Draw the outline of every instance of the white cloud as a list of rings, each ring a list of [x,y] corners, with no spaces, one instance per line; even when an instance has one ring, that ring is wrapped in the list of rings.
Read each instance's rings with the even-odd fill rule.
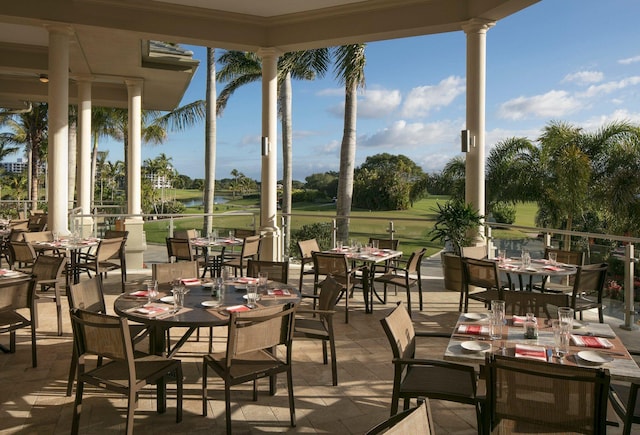
[[[608,114],[598,115],[578,124],[587,131],[595,131],[610,123],[614,122],[627,121],[636,124],[640,124],[640,112],[630,112],[626,109],[620,109]]]
[[[459,134],[459,124],[448,120],[431,123],[408,123],[403,120],[399,120],[390,125],[390,126],[371,135],[364,135],[358,140],[358,145],[364,147],[383,147],[387,149],[413,149],[435,143],[450,143],[453,137]]]
[[[402,98],[399,90],[391,90],[377,89],[375,90],[366,90],[363,96],[358,100],[358,117],[367,118],[381,118],[390,114],[400,105]]]
[[[329,96],[329,97],[336,96],[344,96],[345,91],[344,87],[342,88],[329,88],[321,90],[315,94],[318,96],[324,97]]]
[[[499,118],[514,120],[520,120],[531,117],[555,118],[562,117],[579,109],[583,104],[580,100],[572,96],[567,91],[561,91],[553,90],[543,94],[530,97],[519,97],[506,102],[500,106],[498,114]]]
[[[318,151],[322,154],[329,154],[333,153],[340,148],[340,142],[336,140],[334,140],[324,145],[319,147]]]
[[[578,94],[578,96],[583,97],[591,98],[599,95],[606,94],[632,86],[640,84],[640,76],[633,76],[617,81],[612,81],[597,85],[590,86],[584,93]]]
[[[635,56],[628,58],[618,60],[618,63],[621,64],[625,65],[634,63],[639,62],[640,62],[640,55],[636,56]]]
[[[406,97],[401,117],[410,118],[424,117],[428,116],[430,111],[449,105],[455,98],[465,92],[465,79],[457,76],[450,76],[434,86],[421,86],[412,89]]]
[[[579,84],[597,83],[603,80],[604,76],[603,72],[595,71],[582,71],[576,73],[568,74],[564,77],[563,82],[575,82]]]

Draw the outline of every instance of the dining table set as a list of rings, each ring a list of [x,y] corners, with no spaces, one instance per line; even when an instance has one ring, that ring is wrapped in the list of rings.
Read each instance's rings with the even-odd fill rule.
[[[512,275],[517,276],[520,289],[523,290],[531,289],[532,277],[537,276],[545,277],[551,279],[559,277],[565,278],[576,274],[578,269],[576,265],[562,263],[558,262],[553,259],[532,259],[528,252],[524,251],[520,257],[512,258],[506,257],[503,253],[498,255],[497,261],[499,271],[503,272],[507,275],[509,287],[512,287],[513,280]]]
[[[69,260],[69,274],[72,283],[79,283],[80,270],[79,266],[81,262],[81,255],[98,246],[100,242],[100,238],[94,237],[77,237],[71,236],[63,238],[54,237],[54,240],[48,241],[36,241],[31,243],[36,253],[65,251],[66,255]]]

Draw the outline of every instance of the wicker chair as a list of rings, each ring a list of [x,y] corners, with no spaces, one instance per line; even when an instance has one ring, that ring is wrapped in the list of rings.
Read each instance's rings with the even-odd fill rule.
[[[36,302],[39,303],[45,301],[55,302],[56,306],[57,324],[57,332],[60,337],[63,333],[62,328],[61,297],[62,293],[62,288],[66,282],[63,276],[66,266],[66,258],[61,256],[40,255],[36,259],[32,269],[32,273],[36,280],[36,288],[40,290],[36,294]],[[37,303],[33,310],[36,311]],[[53,293],[48,291],[53,289]],[[37,322],[37,312],[35,319]]]
[[[435,432],[428,399],[425,399],[419,406],[401,412],[393,416],[366,432],[366,435],[376,435],[384,433],[386,435],[403,435],[407,434],[420,435],[427,435],[434,434]]]
[[[165,379],[169,379],[169,375],[173,375],[177,385],[176,423],[180,422],[182,417],[183,375],[180,361],[166,358],[161,356],[143,354],[137,351],[134,353],[129,326],[126,319],[83,310],[71,310],[71,321],[74,333],[74,346],[78,369],[76,393],[71,434],[78,434],[80,430],[80,422],[84,385],[88,384],[128,396],[126,427],[126,434],[133,434],[134,412],[137,407],[139,391],[144,387],[152,383],[164,383]],[[85,359],[87,355],[95,355],[108,359],[107,363],[90,370],[86,370]],[[165,409],[165,403],[158,403],[159,411]],[[159,393],[157,400],[161,400]]]
[[[289,262],[264,261],[249,259],[247,263],[247,271],[246,275],[249,277],[258,277],[258,273],[263,272],[267,273],[270,280],[286,284],[288,281]]]
[[[333,317],[335,313],[335,306],[339,296],[344,287],[332,277],[328,277],[320,284],[320,292],[317,296],[317,309],[297,308],[297,315],[306,315],[305,317],[297,316],[296,319],[294,336],[299,337],[322,340],[323,346],[323,361],[325,365],[328,364],[327,343],[329,343],[331,358],[332,382],[334,386],[338,386],[337,360],[336,355],[335,336],[333,326]]]
[[[404,410],[409,409],[410,399],[426,397],[432,399],[445,400],[474,406],[476,410],[477,422],[479,432],[482,427],[481,407],[483,400],[476,395],[476,376],[474,367],[437,360],[416,359],[416,336],[433,337],[433,334],[415,332],[412,321],[404,305],[400,303],[391,313],[381,320],[382,325],[392,349],[394,372],[393,391],[390,416],[397,414],[400,398],[404,399]]]
[[[231,434],[231,386],[253,381],[253,400],[257,400],[256,380],[267,376],[271,378],[271,394],[275,394],[275,374],[284,372],[287,376],[290,416],[290,423],[293,428],[296,424],[292,373],[291,369],[292,357],[292,337],[295,318],[295,306],[291,304],[282,305],[231,314],[228,329],[227,350],[223,352],[206,355],[203,359],[202,413],[205,417],[208,413],[207,398],[207,380],[209,367],[225,382],[225,409],[227,434]],[[284,347],[282,354],[274,350],[276,347]]]
[[[490,433],[501,424],[501,429],[508,433],[511,425],[517,425],[518,432],[574,432],[586,434],[606,434],[607,401],[610,379],[609,370],[552,364],[542,361],[497,355],[493,355],[487,358],[486,366],[487,384],[487,413],[485,420],[485,433]]]
[[[389,270],[382,275],[374,278],[374,282],[384,283],[384,295],[383,299],[386,304],[387,296],[387,286],[392,285],[396,287],[401,287],[405,288],[407,296],[407,304],[409,315],[411,315],[411,288],[417,285],[419,300],[419,311],[423,310],[422,280],[421,273],[421,262],[426,252],[426,248],[422,248],[413,252],[405,262],[399,260],[397,265],[392,265],[388,266]]]
[[[300,254],[301,265],[300,269],[299,284],[299,289],[302,293],[303,283],[305,275],[314,275],[315,273],[313,267],[305,269],[305,266],[309,264],[313,266],[313,252],[319,252],[320,248],[316,239],[311,239],[299,241],[297,243]]]
[[[32,367],[37,367],[36,335],[35,314],[35,280],[31,278],[13,280],[5,282],[0,282],[0,333],[5,333],[9,332],[10,338],[9,353],[15,353],[16,349],[16,330],[24,328],[30,328],[31,334],[32,362]],[[28,318],[23,315],[26,310],[30,313]]]

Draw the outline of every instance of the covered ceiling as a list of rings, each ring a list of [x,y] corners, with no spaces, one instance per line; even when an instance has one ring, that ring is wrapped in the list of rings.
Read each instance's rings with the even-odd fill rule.
[[[72,80],[89,76],[93,79],[92,97],[94,105],[127,107],[126,79],[143,79],[143,104],[144,109],[171,110],[178,105],[199,63],[186,53],[149,49],[149,40],[240,50],[256,51],[260,48],[274,47],[282,52],[456,31],[461,31],[462,25],[472,19],[497,21],[536,3],[540,0],[54,0],[4,0],[0,9],[0,107],[22,107],[25,101],[47,101],[47,85],[37,79],[48,70],[48,25],[67,25],[72,31],[70,50],[70,75]],[[70,102],[75,103],[75,86],[70,86]]]

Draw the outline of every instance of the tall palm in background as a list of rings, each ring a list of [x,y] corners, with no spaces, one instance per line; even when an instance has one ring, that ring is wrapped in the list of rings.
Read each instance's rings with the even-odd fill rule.
[[[365,44],[352,44],[338,47],[335,51],[335,75],[339,82],[345,86],[344,126],[340,155],[340,165],[336,211],[337,223],[337,236],[339,240],[349,240],[349,219],[352,203],[354,174],[355,164],[357,104],[357,90],[365,85],[364,67],[366,62],[365,55]]]
[[[283,195],[282,212],[286,214],[291,213],[292,173],[292,151],[293,147],[292,126],[292,92],[291,79],[311,80],[324,75],[328,67],[329,61],[329,49],[317,49],[313,50],[286,53],[278,59],[278,106],[281,122],[282,131]],[[218,74],[218,80],[228,83],[223,89],[218,97],[217,109],[219,116],[226,106],[229,98],[237,89],[246,84],[262,80],[262,72],[261,61],[257,53],[234,51],[228,51],[221,56],[219,60],[222,65]],[[288,253],[290,233],[290,217],[286,216],[284,240],[285,253]]]
[[[205,173],[204,196],[204,207],[205,215],[203,223],[203,234],[210,234],[213,229],[213,218],[215,191],[215,169],[217,149],[216,136],[217,125],[216,117],[217,111],[216,104],[216,79],[215,48],[207,48],[207,64],[206,87],[205,110]]]

